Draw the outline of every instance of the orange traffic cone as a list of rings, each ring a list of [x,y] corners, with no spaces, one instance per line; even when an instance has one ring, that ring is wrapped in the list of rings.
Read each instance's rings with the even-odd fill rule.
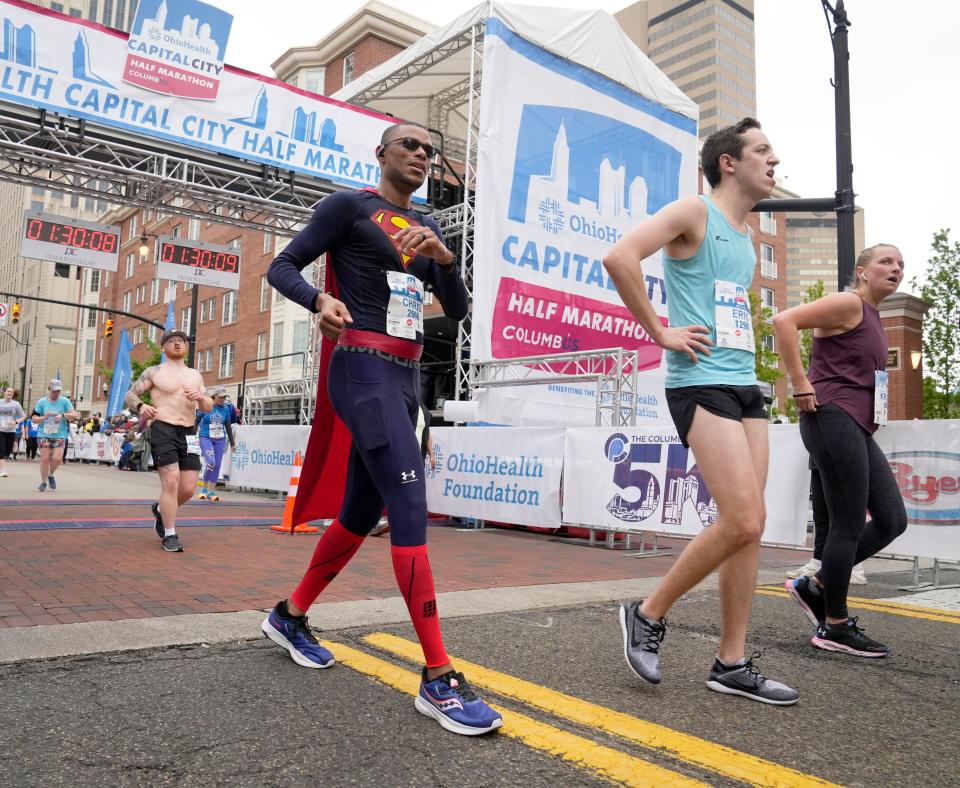
[[[293,465],[285,508],[281,525],[272,525],[270,530],[287,533],[317,533],[319,528],[304,524],[298,524],[294,526],[292,517],[302,466],[301,452],[296,452]]]

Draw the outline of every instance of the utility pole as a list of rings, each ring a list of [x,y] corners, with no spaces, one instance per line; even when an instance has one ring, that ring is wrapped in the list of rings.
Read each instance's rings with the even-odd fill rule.
[[[836,201],[838,257],[838,291],[842,291],[853,277],[855,265],[855,243],[854,230],[855,196],[853,189],[853,172],[851,134],[848,33],[849,23],[844,6],[844,0],[837,0],[835,9],[831,9],[835,26],[831,34],[834,57],[834,89],[836,128],[836,159],[837,181]],[[831,8],[826,0],[822,0],[825,10]]]
[[[189,340],[187,366],[197,368],[196,351],[197,327],[198,318],[197,314],[198,308],[198,297],[199,285],[193,283],[191,289],[191,312],[189,330]]]

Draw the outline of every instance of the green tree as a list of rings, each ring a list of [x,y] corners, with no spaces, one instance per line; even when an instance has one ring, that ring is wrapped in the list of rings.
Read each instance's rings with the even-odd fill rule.
[[[773,385],[783,375],[778,366],[779,358],[777,354],[767,349],[766,338],[773,336],[772,309],[762,305],[759,296],[751,291],[749,295],[755,341],[755,371],[759,381]]]
[[[141,362],[131,358],[132,380],[136,381],[145,369],[151,366],[155,366],[160,364],[162,351],[159,345],[148,339],[145,342],[150,354]],[[98,370],[105,378],[108,384],[112,382],[113,370],[101,361],[97,363]],[[150,393],[148,390],[140,399],[147,404],[152,404],[150,397]]]
[[[813,332],[812,328],[799,331],[799,340],[801,360],[804,369],[808,368],[812,352]],[[810,303],[825,296],[825,286],[823,280],[819,280],[808,288],[803,299],[803,303]],[[784,412],[791,422],[795,422],[799,419],[795,401],[791,396],[785,404]]]
[[[934,234],[932,245],[933,255],[929,260],[926,277],[922,284],[915,275],[910,281],[911,286],[930,307],[923,321],[923,337],[924,391],[923,418],[960,418],[960,242],[950,242],[950,229],[943,229]]]

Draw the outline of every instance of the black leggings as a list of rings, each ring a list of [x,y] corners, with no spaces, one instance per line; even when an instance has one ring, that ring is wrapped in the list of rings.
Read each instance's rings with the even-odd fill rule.
[[[907,529],[907,518],[903,501],[887,459],[870,434],[860,427],[845,411],[834,405],[823,405],[800,421],[800,435],[819,472],[829,515],[829,530],[823,550],[822,565],[819,575],[823,583],[827,616],[834,618],[847,618],[846,600],[852,567],[877,553]],[[864,514],[868,509],[872,518],[868,523]]]

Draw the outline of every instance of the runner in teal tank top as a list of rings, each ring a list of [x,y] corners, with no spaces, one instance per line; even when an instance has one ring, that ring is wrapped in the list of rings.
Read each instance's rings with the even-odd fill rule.
[[[682,444],[693,449],[699,471],[719,512],[717,518],[689,543],[658,587],[648,598],[623,604],[619,612],[626,661],[635,674],[654,685],[660,682],[659,648],[666,631],[665,616],[675,601],[714,571],[719,570],[722,619],[719,648],[706,685],[712,690],[776,705],[792,705],[800,698],[796,690],[762,675],[746,653],[746,634],[756,579],[759,548],[765,520],[764,495],[768,463],[767,412],[755,375],[755,350],[748,294],[757,258],[745,220],[758,200],[769,197],[775,184],[774,170],[779,161],[757,121],[747,118],[706,138],[701,155],[702,173],[712,188],[711,197],[686,197],[668,205],[625,235],[610,251],[603,262],[626,306],[667,354],[666,398]],[[649,300],[641,262],[663,249],[669,323],[664,327]]]

